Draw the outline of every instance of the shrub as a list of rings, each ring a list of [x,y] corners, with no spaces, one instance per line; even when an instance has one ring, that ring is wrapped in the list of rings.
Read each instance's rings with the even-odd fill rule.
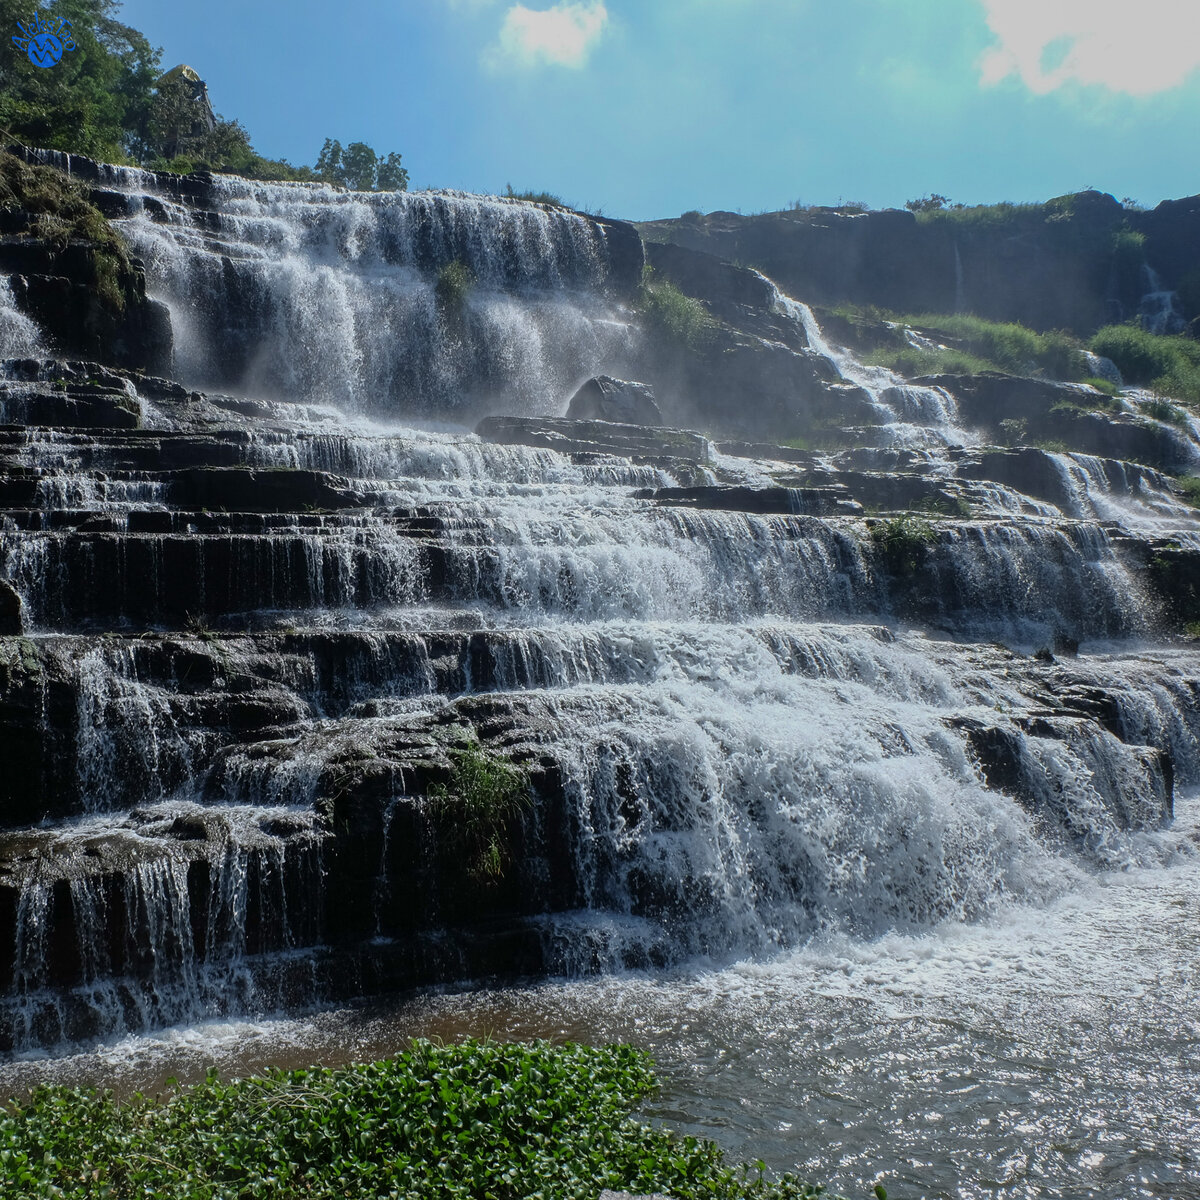
[[[910,200],[905,203],[905,208],[914,213],[932,212],[944,209],[950,202],[949,198],[940,194],[932,193],[916,199]]]
[[[716,324],[700,301],[687,296],[669,281],[656,279],[652,268],[646,267],[636,305],[647,327],[654,333],[669,341],[692,350],[698,350],[710,342],[715,331]]]
[[[443,267],[439,273],[434,290],[439,307],[445,312],[452,315],[461,315],[468,296],[475,284],[475,278],[469,267],[460,260],[454,260]]]
[[[688,1200],[806,1200],[819,1192],[790,1175],[771,1183],[758,1169],[732,1169],[712,1141],[675,1135],[632,1119],[631,1111],[658,1086],[648,1057],[632,1047],[467,1042],[446,1046],[418,1040],[396,1058],[345,1068],[278,1071],[223,1084],[214,1070],[196,1086],[118,1105],[109,1091],[40,1086],[25,1103],[0,1110],[0,1195],[56,1197],[61,1200],[157,1198],[164,1200],[273,1200],[381,1197],[512,1200],[535,1195],[551,1200],[593,1200],[601,1189],[664,1192]]]
[[[1164,399],[1156,398],[1139,405],[1139,411],[1155,420],[1181,426],[1186,425],[1186,415],[1175,405]]]
[[[889,568],[894,574],[913,575],[923,561],[927,547],[935,541],[937,536],[933,527],[927,520],[905,514],[877,524],[870,529],[870,537],[873,544],[882,553]]]
[[[477,743],[471,742],[465,746],[450,750],[451,776],[449,784],[436,784],[429,789],[430,813],[437,828],[443,850],[466,862],[468,874],[477,881],[494,882],[502,877],[509,861],[508,836],[510,825],[529,807],[528,782],[525,773],[498,756],[485,752]]]
[[[1182,499],[1196,507],[1200,507],[1200,477],[1192,477],[1178,479],[1175,486]]]

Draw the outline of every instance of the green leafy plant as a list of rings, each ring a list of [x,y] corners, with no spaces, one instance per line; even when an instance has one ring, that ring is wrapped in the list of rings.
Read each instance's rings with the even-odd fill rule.
[[[477,881],[487,883],[498,881],[504,875],[511,858],[509,845],[512,825],[530,805],[527,774],[498,755],[486,751],[474,741],[450,750],[451,774],[448,782],[433,785],[428,792],[429,809],[443,850],[466,863],[468,874]]]
[[[468,265],[460,260],[455,260],[442,267],[438,275],[434,290],[435,298],[443,314],[455,317],[461,317],[469,295],[475,284],[475,278]]]
[[[395,1058],[349,1068],[275,1071],[224,1084],[213,1070],[199,1085],[118,1105],[110,1092],[54,1086],[37,1088],[26,1102],[0,1110],[0,1195],[75,1200],[128,1200],[149,1195],[161,1200],[342,1200],[372,1197],[453,1200],[593,1200],[601,1189],[668,1193],[682,1200],[810,1200],[822,1190],[790,1176],[768,1181],[762,1166],[731,1168],[716,1144],[642,1124],[630,1114],[658,1085],[648,1058],[633,1047],[465,1042],[456,1046],[417,1041]]]
[[[1200,477],[1191,476],[1175,480],[1175,487],[1180,496],[1188,503],[1196,507],[1200,507]]]

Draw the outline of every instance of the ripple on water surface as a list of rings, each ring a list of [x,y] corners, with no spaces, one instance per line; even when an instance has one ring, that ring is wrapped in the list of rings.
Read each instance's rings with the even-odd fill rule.
[[[867,943],[831,935],[795,953],[767,961],[653,977],[627,976],[501,991],[452,993],[307,1017],[221,1023],[130,1038],[84,1055],[12,1063],[0,1071],[4,1091],[17,1091],[41,1080],[101,1082],[127,1090],[157,1086],[168,1075],[194,1079],[212,1062],[228,1075],[277,1064],[337,1063],[392,1054],[412,1035],[629,1040],[654,1054],[666,1085],[647,1111],[677,1129],[713,1136],[741,1158],[762,1157],[774,1170],[794,1169],[854,1194],[881,1178],[895,1197],[1200,1198],[1200,967],[1200,857],[1194,852],[1200,806],[1194,798],[1181,806],[1174,833],[1158,836],[1167,865],[1105,875],[1044,908],[1014,908],[981,925],[947,924],[924,936],[890,935]]]

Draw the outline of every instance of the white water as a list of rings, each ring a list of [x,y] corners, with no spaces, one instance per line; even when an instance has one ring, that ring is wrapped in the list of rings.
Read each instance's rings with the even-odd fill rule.
[[[680,481],[669,469],[484,444],[464,432],[374,425],[316,409],[316,400],[404,415],[465,400],[458,387],[485,359],[507,404],[547,410],[631,334],[596,290],[605,269],[594,227],[573,216],[465,196],[361,197],[314,188],[224,182],[220,230],[163,197],[159,223],[146,203],[124,223],[180,333],[181,361],[196,379],[228,366],[239,388],[302,393],[314,407],[273,409],[241,442],[249,466],[309,466],[340,473],[380,509],[269,519],[261,533],[221,533],[269,612],[213,614],[235,631],[251,618],[281,630],[274,642],[180,634],[192,661],[220,665],[196,704],[222,703],[242,679],[270,675],[289,728],[221,751],[135,637],[73,642],[73,594],[99,576],[137,602],[163,584],[164,558],[129,587],[124,560],[160,543],[130,530],[129,516],[166,505],[160,482],[133,471],[98,479],[84,436],[30,433],[15,456],[43,470],[44,528],[0,530],[0,569],[19,589],[38,645],[61,648],[53,678],[77,682],[79,821],[26,834],[43,856],[23,895],[9,1023],[31,1059],[53,1042],[63,999],[92,1012],[99,1050],[6,1066],[0,1078],[12,1089],[42,1077],[153,1085],[165,1075],[387,1053],[412,1032],[627,1037],[656,1051],[669,1076],[655,1113],[769,1162],[855,1187],[885,1175],[896,1196],[1185,1196],[1200,1150],[1194,1107],[1197,1049],[1195,802],[1187,798],[1171,821],[1156,753],[1169,750],[1181,787],[1200,783],[1196,653],[1156,643],[1141,583],[1100,521],[1175,536],[1196,526],[1161,478],[1074,454],[1054,457],[1068,499],[1062,508],[980,483],[982,502],[1020,519],[949,522],[917,578],[915,618],[878,568],[866,522],[665,508],[630,493]],[[560,766],[577,907],[536,921],[551,963],[568,974],[607,968],[611,978],[347,1013],[267,1018],[283,997],[317,1003],[312,898],[282,867],[319,871],[322,831],[311,807],[326,768],[435,726],[483,690],[517,714],[507,741]],[[954,450],[974,444],[945,392],[913,387],[826,344],[809,309],[781,296],[778,303],[872,400],[893,446],[918,448],[930,473],[953,478]],[[46,968],[55,868],[68,878],[81,983],[62,997]],[[466,258],[481,281],[468,301],[467,359],[433,301],[430,262]],[[963,721],[1001,736],[1015,767],[1006,791],[989,786]],[[444,579],[432,571],[390,506],[428,509],[437,522]],[[1081,658],[1041,668],[989,640],[1038,649],[1062,634],[1085,641]],[[1112,702],[1123,738],[1054,701],[1099,694]],[[246,912],[266,894],[279,919],[269,946],[248,943]],[[81,507],[104,515],[103,533],[71,535],[48,519]],[[332,682],[308,633],[355,642]],[[386,945],[389,877],[372,879],[373,940]],[[120,896],[120,954],[97,936]],[[125,170],[109,183],[141,197],[149,177]],[[105,892],[95,862],[132,863]],[[768,482],[779,464],[745,463],[741,479]],[[128,978],[124,961],[157,950],[164,959]],[[156,621],[115,611],[132,635]],[[219,824],[201,843],[188,830],[205,816]],[[400,800],[386,801],[382,854]],[[191,918],[202,910],[208,933],[200,950]],[[523,867],[535,887],[546,862]]]
[[[0,275],[0,359],[11,358],[42,357],[45,353],[37,324],[17,309],[9,279]]]
[[[171,306],[179,374],[197,386],[225,387],[251,394],[315,399],[374,413],[453,412],[500,404],[508,411],[548,411],[561,406],[581,381],[605,369],[619,370],[636,340],[627,315],[602,293],[611,266],[603,227],[576,214],[518,201],[449,192],[350,194],[324,185],[268,184],[218,176],[213,184],[220,220],[157,193],[153,175],[124,170],[111,185],[128,193],[135,213],[117,223],[146,264],[152,295]],[[435,295],[439,271],[457,261],[474,277],[461,309],[440,306]]]
[[[978,436],[960,427],[956,401],[945,389],[911,384],[885,367],[866,366],[847,350],[831,346],[824,337],[814,315],[808,306],[779,293],[776,301],[782,310],[803,327],[810,346],[833,361],[844,379],[863,388],[879,413],[886,444],[907,447],[936,446],[964,446],[978,444]]]

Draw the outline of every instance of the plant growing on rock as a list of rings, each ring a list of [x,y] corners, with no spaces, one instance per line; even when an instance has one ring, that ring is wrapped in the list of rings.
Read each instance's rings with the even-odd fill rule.
[[[475,284],[475,277],[466,263],[456,259],[442,267],[438,275],[434,290],[436,301],[443,314],[457,318],[461,317],[469,295]]]
[[[700,350],[711,341],[716,329],[716,323],[700,301],[687,296],[671,282],[657,278],[652,268],[646,266],[637,300],[637,307],[647,328],[653,333],[669,342],[692,351]]]
[[[528,781],[526,773],[496,754],[486,751],[476,742],[450,749],[451,772],[448,782],[435,784],[428,789],[429,810],[443,850],[466,862],[468,875],[479,883],[494,883],[502,877],[511,859],[510,828],[530,806]]]
[[[906,513],[872,526],[869,535],[873,544],[882,554],[889,570],[896,574],[908,576],[915,573],[924,560],[926,550],[937,538],[934,528],[927,520]]]

